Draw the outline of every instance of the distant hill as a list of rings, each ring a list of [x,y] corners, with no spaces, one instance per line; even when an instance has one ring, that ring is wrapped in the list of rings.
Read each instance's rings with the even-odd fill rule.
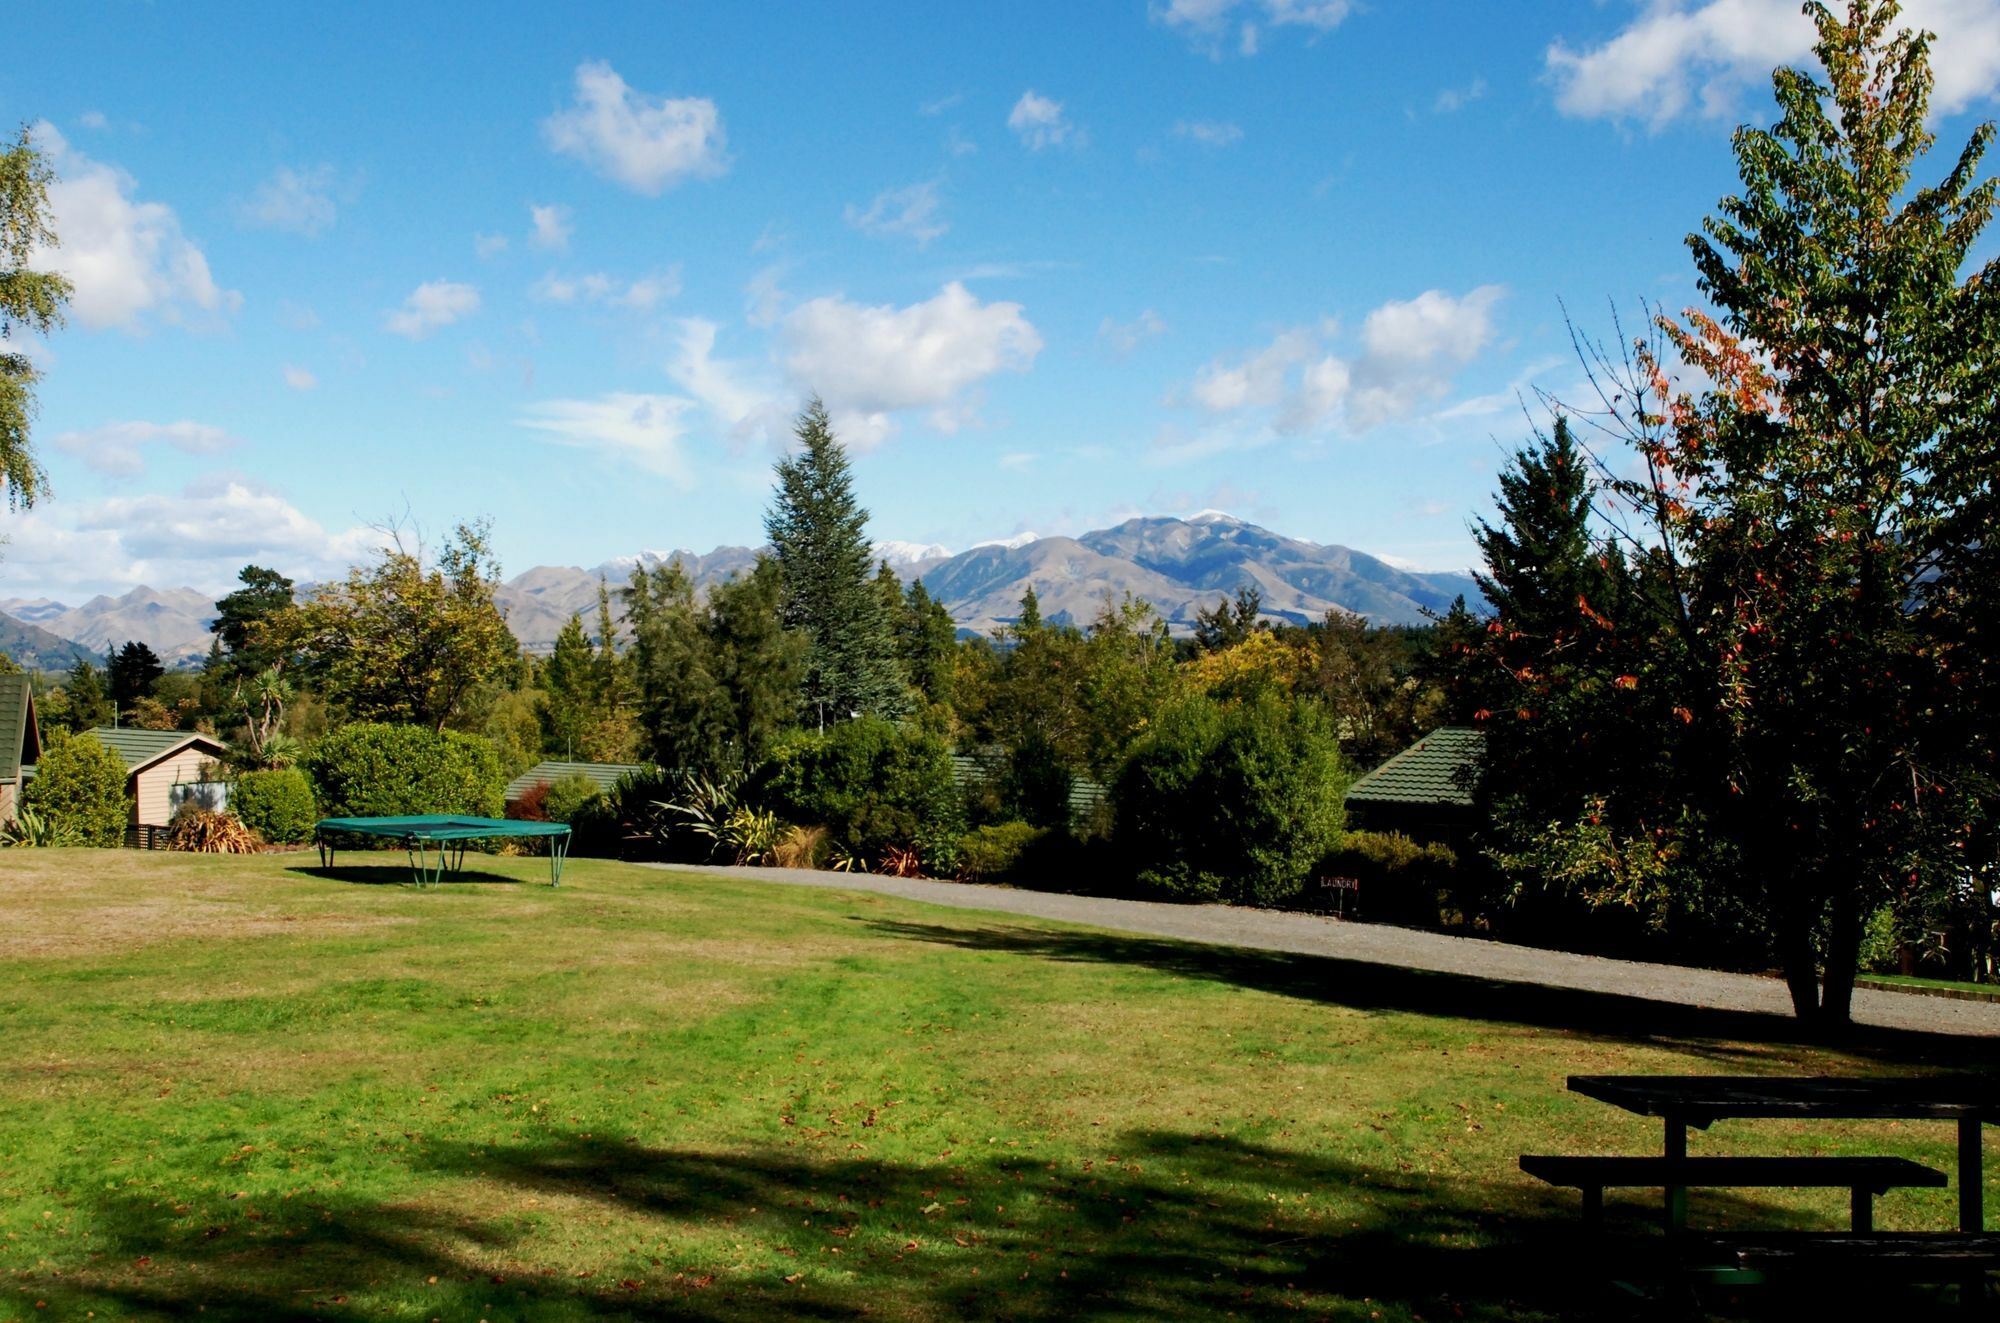
[[[104,657],[47,630],[0,612],[0,652],[24,669],[32,671],[65,671],[72,667],[77,659],[82,658],[101,665]]]
[[[1477,606],[1480,597],[1470,574],[1411,571],[1353,549],[1290,538],[1217,511],[1189,518],[1143,517],[1074,538],[1024,534],[952,554],[945,546],[892,542],[877,543],[875,553],[905,577],[918,576],[964,630],[984,634],[1015,620],[1024,591],[1033,585],[1046,620],[1087,626],[1108,594],[1116,601],[1129,592],[1150,602],[1177,634],[1191,631],[1198,611],[1248,585],[1259,590],[1268,619],[1301,623],[1321,619],[1330,608],[1352,611],[1381,624],[1421,624],[1427,611],[1443,612],[1460,593]],[[209,647],[214,604],[204,595],[189,589],[140,589],[73,608],[45,600],[0,600],[19,628],[35,628],[96,653],[131,638],[145,642],[169,664],[195,664]],[[546,652],[572,613],[580,613],[593,633],[599,582],[612,588],[614,616],[624,621],[616,591],[628,583],[635,567],[678,562],[700,590],[753,568],[759,549],[726,546],[707,553],[652,551],[589,568],[536,566],[503,583],[497,598],[517,639],[532,651]]]

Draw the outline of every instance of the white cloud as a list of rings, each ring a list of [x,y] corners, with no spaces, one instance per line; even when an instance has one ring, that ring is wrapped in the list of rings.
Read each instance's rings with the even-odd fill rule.
[[[509,237],[499,234],[475,233],[473,241],[476,255],[482,259],[488,259],[506,251],[510,245]]]
[[[649,311],[662,301],[679,293],[681,287],[678,269],[671,269],[626,282],[602,273],[567,276],[549,272],[531,290],[536,298],[559,303],[589,302],[641,311]]]
[[[300,170],[283,165],[237,208],[240,221],[249,226],[286,231],[308,237],[316,237],[334,225],[337,218],[337,206],[334,194],[338,182],[333,166],[323,164]]]
[[[890,414],[905,409],[928,408],[932,425],[952,431],[969,416],[961,394],[998,371],[1028,371],[1044,344],[1017,302],[982,303],[961,284],[952,281],[930,300],[905,307],[860,305],[834,296],[815,299],[795,307],[781,322],[784,366],[793,383],[822,396],[851,444],[864,448],[885,439],[891,429]]]
[[[1626,27],[1600,45],[1573,48],[1558,38],[1544,56],[1559,108],[1570,115],[1642,120],[1655,129],[1690,111],[1708,117],[1732,116],[1745,89],[1765,83],[1774,66],[1812,63],[1813,25],[1793,0],[1650,0]],[[2000,92],[2000,0],[1907,0],[1897,24],[1936,32],[1930,55],[1935,84],[1931,105],[1934,113],[1951,113]]]
[[[670,98],[649,96],[630,88],[606,61],[584,63],[576,69],[576,103],[543,121],[544,136],[554,151],[580,159],[599,173],[645,195],[656,196],[685,177],[719,175],[727,168],[723,131],[716,103],[705,97]]]
[[[1337,28],[1355,8],[1353,0],[1152,0],[1148,10],[1153,21],[1184,33],[1195,46],[1219,58],[1230,35],[1235,34],[1237,52],[1246,57],[1255,55],[1261,47],[1260,24],[1276,28],[1300,28],[1317,35]]]
[[[1174,127],[1174,132],[1177,136],[1205,147],[1218,148],[1229,146],[1239,142],[1243,136],[1243,130],[1234,123],[1210,121],[1179,121]]]
[[[287,387],[296,391],[308,391],[316,388],[319,384],[316,376],[309,369],[293,365],[286,365],[282,370],[282,376]]]
[[[1433,110],[1437,113],[1454,113],[1483,97],[1486,91],[1486,83],[1483,77],[1474,77],[1470,82],[1462,87],[1447,88],[1440,91],[1433,102]]]
[[[872,237],[885,238],[902,237],[912,239],[920,248],[948,231],[950,225],[939,216],[940,204],[937,180],[921,182],[879,193],[865,211],[850,203],[845,210],[845,220],[848,225]]]
[[[82,113],[78,118],[78,122],[82,127],[94,130],[102,130],[108,127],[108,119],[102,111],[92,110]]]
[[[715,357],[718,326],[703,318],[685,318],[678,323],[674,349],[666,365],[670,379],[696,399],[725,428],[731,440],[738,445],[760,442],[774,447],[783,445],[791,426],[790,391],[781,392],[773,381],[757,381],[754,369]]]
[[[240,294],[217,287],[203,251],[184,236],[174,211],[164,203],[136,200],[137,182],[122,169],[94,160],[75,150],[52,125],[43,120],[34,126],[33,137],[48,156],[59,178],[49,188],[50,214],[61,245],[53,249],[38,247],[28,256],[29,267],[63,273],[74,285],[69,311],[86,327],[140,329],[150,314],[169,322],[188,322],[190,309],[209,314],[232,312],[241,304]]]
[[[188,420],[163,424],[140,421],[118,422],[87,430],[64,432],[54,439],[56,448],[81,459],[86,465],[102,473],[119,476],[133,476],[144,471],[143,447],[164,443],[186,454],[213,455],[234,446],[238,441],[221,428]]]
[[[178,493],[159,493],[85,503],[50,503],[23,514],[10,525],[11,541],[7,551],[9,581],[21,589],[72,599],[100,592],[121,593],[143,583],[158,587],[189,585],[207,591],[226,591],[245,562],[266,564],[306,581],[334,578],[382,543],[378,531],[360,526],[331,534],[275,491],[241,477],[219,474],[195,481]]]
[[[1169,327],[1156,311],[1148,307],[1130,322],[1120,323],[1108,317],[1104,318],[1099,327],[1099,338],[1121,357],[1132,353],[1146,340],[1165,334]]]
[[[1024,91],[1011,110],[1007,120],[1008,127],[1031,149],[1038,151],[1067,144],[1081,146],[1085,140],[1084,134],[1064,115],[1061,102],[1045,97],[1030,89]]]
[[[672,395],[614,392],[592,399],[551,400],[529,406],[516,425],[542,433],[558,445],[594,450],[614,460],[634,466],[685,488],[693,484],[681,443],[686,429],[684,417],[694,401]]]
[[[1266,345],[1245,355],[1215,359],[1201,368],[1185,392],[1188,399],[1211,415],[1260,412],[1278,434],[1300,434],[1336,426],[1357,433],[1407,415],[1448,393],[1455,370],[1471,361],[1492,340],[1494,308],[1505,291],[1489,284],[1457,297],[1434,289],[1412,299],[1385,303],[1368,314],[1361,329],[1362,353],[1346,358],[1328,347],[1338,332],[1335,323],[1282,330]],[[1177,435],[1171,442],[1175,458],[1187,458],[1241,446],[1239,434],[1213,429],[1192,440]]]
[[[559,205],[531,205],[532,241],[538,248],[566,253],[573,230],[570,208]]]
[[[424,338],[434,331],[458,321],[478,310],[481,300],[477,288],[468,284],[446,281],[431,281],[420,285],[408,297],[401,308],[386,315],[385,328],[392,333],[414,339]]]

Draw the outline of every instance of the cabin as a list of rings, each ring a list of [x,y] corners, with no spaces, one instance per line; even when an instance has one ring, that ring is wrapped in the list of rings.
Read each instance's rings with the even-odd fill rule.
[[[504,793],[504,801],[510,806],[515,804],[535,786],[548,786],[573,777],[582,777],[594,782],[604,794],[610,794],[620,777],[648,770],[643,765],[554,761],[545,761],[537,764],[508,783]]]
[[[1429,733],[1352,783],[1345,797],[1348,827],[1357,830],[1399,833],[1419,842],[1435,842],[1462,849],[1478,822],[1475,794],[1485,743],[1484,732],[1469,727],[1444,727]]]
[[[31,768],[40,756],[40,741],[36,708],[29,677],[24,674],[0,674],[0,826],[13,821],[18,811],[24,766]]]
[[[130,825],[143,840],[147,829],[165,827],[181,804],[192,799],[203,807],[219,810],[227,806],[227,786],[213,770],[228,752],[226,745],[212,736],[188,731],[160,731],[126,728],[96,728],[87,733],[120,755],[128,771],[127,793],[133,805]]]

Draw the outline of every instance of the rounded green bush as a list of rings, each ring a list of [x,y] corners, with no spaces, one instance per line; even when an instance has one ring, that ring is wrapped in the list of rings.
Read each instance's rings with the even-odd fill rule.
[[[318,815],[312,785],[304,773],[296,769],[249,771],[238,778],[230,794],[229,807],[243,824],[266,842],[276,844],[295,844],[310,840]]]
[[[1113,786],[1114,842],[1143,888],[1175,898],[1257,905],[1281,904],[1298,894],[1315,866],[1335,843],[1343,820],[1343,796],[1349,778],[1329,724],[1315,705],[1292,705],[1268,693],[1224,705],[1200,696],[1167,708],[1135,748]]]
[[[858,718],[818,732],[797,732],[780,739],[753,781],[752,800],[788,822],[825,824],[834,842],[856,854],[876,860],[890,847],[917,849],[927,870],[947,875],[957,868],[959,838],[964,829],[964,807],[948,746],[934,733],[880,718]]]
[[[114,847],[121,845],[132,807],[126,792],[128,775],[123,759],[96,738],[59,729],[50,730],[33,778],[26,786],[21,799],[23,807],[35,810],[57,831],[73,833],[79,845]]]
[[[550,784],[543,800],[543,811],[548,821],[560,823],[572,823],[580,809],[603,797],[603,792],[596,782],[582,775],[572,775],[560,779]]]
[[[980,827],[962,836],[959,843],[959,876],[965,881],[1000,881],[1010,879],[1033,848],[1050,834],[1049,830],[1027,822],[1013,821]]]
[[[322,813],[329,818],[445,814],[496,817],[502,812],[505,782],[497,752],[487,740],[451,731],[435,732],[424,727],[367,722],[343,727],[316,741],[305,761]]]

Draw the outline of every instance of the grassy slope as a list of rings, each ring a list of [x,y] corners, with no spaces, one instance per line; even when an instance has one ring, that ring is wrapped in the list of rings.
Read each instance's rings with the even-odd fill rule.
[[[1225,952],[844,893],[675,876],[611,863],[575,862],[564,889],[496,883],[546,876],[534,860],[495,860],[487,877],[423,893],[401,885],[400,855],[322,879],[298,855],[233,861],[121,851],[0,854],[0,1319],[39,1317],[363,1318],[1147,1317],[1542,1317],[1592,1312],[1574,1268],[1574,1196],[1528,1183],[1513,1166],[1521,1151],[1657,1151],[1657,1128],[1562,1091],[1570,1071],[1869,1071],[1991,1059],[1991,1048],[1907,1039],[1862,1042],[1838,1054],[1780,1043],[1790,1025],[1276,955]],[[1885,1151],[1950,1165],[1948,1128],[1738,1122],[1696,1139],[1698,1151]],[[1697,1219],[1712,1225],[1839,1224],[1844,1194],[1697,1194]],[[1881,1201],[1883,1226],[1950,1226],[1948,1192],[1906,1192]]]

